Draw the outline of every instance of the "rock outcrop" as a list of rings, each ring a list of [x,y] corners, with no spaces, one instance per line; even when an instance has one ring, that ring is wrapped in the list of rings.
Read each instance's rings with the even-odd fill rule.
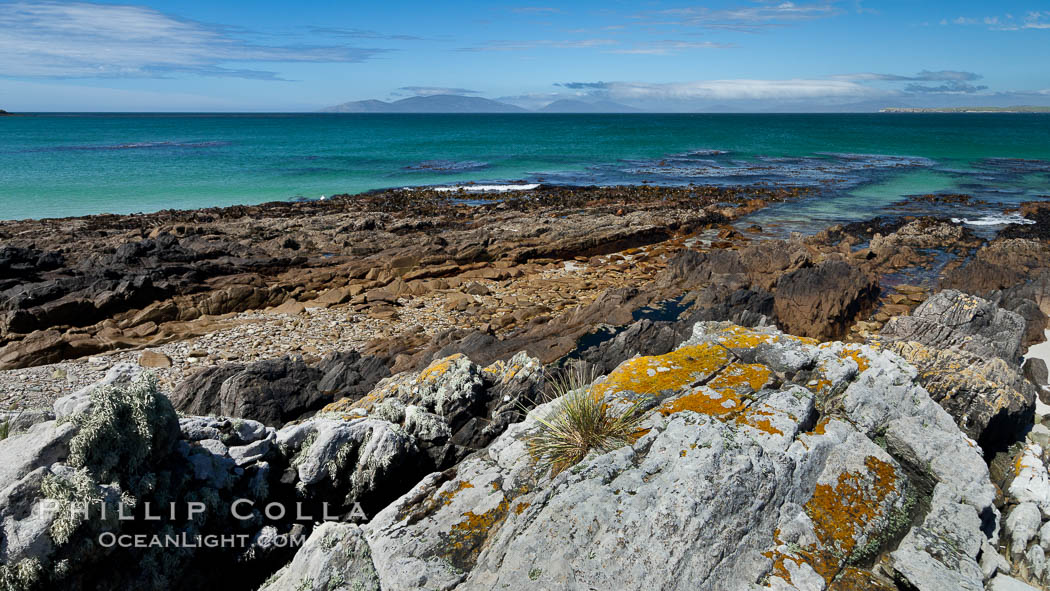
[[[996,456],[994,482],[977,441],[1006,426],[987,410],[1016,403],[1027,380],[1011,357],[1023,335],[1023,319],[970,296],[944,292],[916,310],[922,327],[903,333],[923,340],[883,340],[869,344],[821,342],[766,326],[748,328],[724,322],[697,322],[685,336],[673,322],[640,321],[631,328],[641,345],[613,337],[598,360],[626,357],[582,393],[602,400],[605,412],[639,412],[637,429],[624,444],[594,449],[575,465],[553,472],[536,460],[535,435],[561,409],[564,399],[544,400],[545,368],[525,352],[483,367],[460,353],[437,359],[422,370],[388,376],[364,394],[364,356],[340,353],[313,367],[287,358],[314,396],[322,390],[346,395],[307,419],[272,425],[245,417],[178,415],[137,364],[115,367],[102,385],[69,395],[55,403],[54,421],[43,415],[0,444],[0,580],[25,582],[22,588],[193,588],[217,583],[236,589],[517,589],[536,588],[853,590],[981,590],[1050,582],[1044,547],[1050,527],[1050,485],[1044,449],[1050,447],[1050,431],[1037,425],[1023,447]],[[240,535],[242,541],[229,548],[105,548],[97,542],[106,532],[116,535]],[[142,519],[156,503],[205,505],[206,518]],[[230,376],[263,374],[232,363],[229,377],[214,374],[194,404],[219,403]],[[138,518],[128,522],[61,511],[84,500],[112,511],[126,504]],[[952,380],[934,370],[953,363],[972,365]],[[277,518],[263,508],[268,503],[296,509]],[[247,500],[247,519],[233,517],[236,499]]]
[[[962,430],[980,443],[990,457],[1018,440],[1033,421],[1037,389],[1021,372],[1020,357],[1026,322],[1018,314],[1005,310],[986,300],[951,290],[945,290],[934,295],[916,309],[911,316],[899,316],[891,319],[882,330],[877,342],[905,358],[919,370],[919,379],[930,395],[954,417]]]
[[[779,278],[775,291],[774,314],[778,325],[788,332],[802,336],[824,339],[840,337],[846,334],[850,325],[864,313],[872,309],[878,296],[878,282],[876,277],[840,260],[830,260],[809,268],[798,269]]]
[[[178,410],[195,415],[219,415],[256,420],[271,425],[279,425],[316,410],[338,398],[348,396],[361,397],[390,373],[383,361],[372,357],[362,357],[357,351],[329,354],[316,365],[309,365],[300,357],[284,357],[247,364],[230,363],[205,369],[195,374],[177,386],[170,397]]]
[[[413,436],[429,458],[431,470],[443,470],[450,467],[470,453],[485,447],[510,424],[522,419],[522,409],[533,406],[542,396],[545,385],[545,375],[541,363],[523,353],[519,353],[505,362],[499,361],[483,368],[462,354],[456,354],[435,361],[421,371],[402,373],[382,381],[367,396],[344,398],[325,407],[320,416],[336,415],[342,417],[373,416],[401,425]]]
[[[588,456],[583,462],[552,477],[535,466],[528,443],[539,419],[557,410],[558,400],[538,407],[479,454],[467,458],[452,471],[431,474],[365,525],[319,529],[293,562],[270,581],[265,589],[325,589],[334,581],[320,566],[355,560],[355,571],[340,571],[339,583],[348,587],[412,589],[572,588],[663,589],[894,589],[894,579],[917,589],[981,589],[996,571],[981,570],[982,558],[995,552],[998,528],[995,494],[979,449],[917,382],[916,371],[897,355],[860,345],[820,344],[774,331],[700,323],[691,338],[669,354],[631,359],[591,386],[591,393],[617,407],[641,400],[646,412],[635,444]],[[353,549],[338,557],[329,548]]]

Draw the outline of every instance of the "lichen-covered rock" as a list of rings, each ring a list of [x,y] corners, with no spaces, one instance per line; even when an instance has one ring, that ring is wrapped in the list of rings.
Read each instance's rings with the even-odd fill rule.
[[[293,561],[264,584],[260,591],[331,591],[339,589],[358,591],[381,591],[380,582],[373,565],[371,551],[358,526],[353,524],[326,522],[314,530],[313,534],[297,553]]]
[[[884,347],[899,354],[919,370],[918,379],[933,399],[952,415],[961,429],[968,435],[978,441],[985,450],[992,452],[1003,449],[1016,440],[1018,436],[1033,420],[1037,393],[1035,387],[1013,366],[998,357],[983,357],[958,349],[937,349],[912,341],[885,342]]]
[[[726,324],[698,323],[693,336],[669,354],[629,359],[589,389],[615,409],[638,403],[645,413],[635,443],[605,452],[593,451],[580,463],[553,476],[537,468],[528,448],[539,419],[558,409],[557,401],[539,406],[488,446],[449,471],[431,474],[361,528],[341,535],[350,547],[366,541],[376,574],[383,589],[728,589],[894,589],[893,580],[916,589],[983,589],[986,575],[977,561],[982,549],[997,543],[998,521],[994,490],[978,448],[916,381],[916,370],[895,354],[860,345],[820,344],[767,329],[748,330]],[[282,580],[306,580],[308,568],[282,573]]]
[[[1017,457],[1014,467],[1014,473],[1007,492],[1011,498],[1021,503],[1029,502],[1035,504],[1043,514],[1044,518],[1050,518],[1050,477],[1043,459],[1044,450],[1038,444],[1028,443]]]
[[[326,406],[321,414],[334,414],[345,418],[369,416],[400,424],[417,439],[417,443],[430,459],[433,470],[442,470],[451,466],[470,453],[482,448],[505,430],[508,425],[523,417],[521,409],[535,403],[541,396],[545,385],[544,369],[538,361],[522,351],[505,361],[497,361],[483,368],[475,364],[465,355],[457,354],[436,360],[419,372],[405,372],[382,381],[367,395],[358,399],[346,398]]]
[[[409,488],[424,474],[426,465],[413,437],[399,426],[386,421],[369,418],[359,418],[348,420],[318,418],[277,431],[276,444],[290,460],[289,470],[293,472],[296,487],[303,496],[332,502],[335,510],[359,502],[368,507],[373,507]]]
[[[1011,445],[1033,421],[1037,389],[1023,374],[1019,364],[1025,322],[1018,314],[1000,308],[991,302],[947,289],[934,295],[916,309],[912,315],[892,318],[874,342],[902,356],[919,370],[918,379],[932,397],[950,413],[964,432],[978,441],[989,457]]]
[[[898,316],[889,320],[879,335],[886,340],[913,341],[938,349],[958,349],[982,357],[996,356],[1011,364],[1018,364],[1020,360],[1022,343],[1026,330],[1025,320],[1018,314],[1000,308],[990,301],[953,290],[944,290],[932,296],[914,310],[910,316]]]

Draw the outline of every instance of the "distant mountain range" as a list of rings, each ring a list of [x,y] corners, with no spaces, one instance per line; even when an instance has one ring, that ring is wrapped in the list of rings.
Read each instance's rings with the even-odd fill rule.
[[[630,107],[609,101],[599,101],[591,102],[569,99],[561,99],[553,102],[539,109],[538,112],[553,113],[631,113],[642,112],[641,110]]]
[[[411,97],[391,102],[372,100],[353,101],[321,109],[322,113],[526,113],[530,111],[514,105],[490,99],[457,95],[432,95]],[[547,113],[627,113],[640,111],[630,107],[607,101],[590,102],[564,99],[552,102],[537,111]]]

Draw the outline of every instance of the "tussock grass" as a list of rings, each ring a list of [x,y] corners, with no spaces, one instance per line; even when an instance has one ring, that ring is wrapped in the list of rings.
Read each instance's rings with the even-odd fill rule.
[[[606,403],[601,396],[594,394],[590,387],[596,376],[594,370],[587,371],[580,364],[557,376],[549,378],[548,401],[554,400],[552,408],[545,416],[537,418],[538,428],[526,437],[527,448],[541,470],[548,470],[554,476],[580,462],[593,450],[608,451],[633,443],[638,438],[638,426],[643,417],[639,401],[624,410],[617,410]]]
[[[14,414],[7,414],[0,422],[0,440],[6,439],[12,435],[14,430],[14,424],[21,416],[24,411],[20,410]]]

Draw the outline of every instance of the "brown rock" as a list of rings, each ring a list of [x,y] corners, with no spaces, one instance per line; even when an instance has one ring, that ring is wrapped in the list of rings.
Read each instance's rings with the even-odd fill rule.
[[[830,340],[844,336],[854,321],[873,306],[878,295],[878,281],[876,277],[842,261],[827,261],[814,267],[803,268],[784,275],[778,280],[775,293],[774,312],[778,322],[786,331],[796,335]]]
[[[295,315],[302,314],[305,310],[306,306],[303,304],[293,299],[289,299],[279,306],[276,307],[269,310],[269,313]]]
[[[125,329],[124,334],[136,338],[142,338],[154,334],[158,331],[158,325],[153,322],[147,322],[145,323],[126,330]]]
[[[350,289],[344,287],[338,288],[330,289],[317,298],[316,301],[324,304],[328,307],[345,303],[352,297]]]
[[[148,368],[168,368],[172,367],[172,361],[170,357],[160,352],[147,350],[142,352],[139,357],[138,362],[140,366]]]

